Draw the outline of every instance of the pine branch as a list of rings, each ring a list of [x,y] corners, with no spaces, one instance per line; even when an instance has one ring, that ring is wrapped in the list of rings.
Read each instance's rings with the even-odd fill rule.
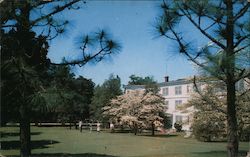
[[[234,48],[235,48],[243,41],[248,38],[249,38],[250,34],[248,34],[242,37],[234,44]]]
[[[104,56],[105,56],[112,53],[111,51],[107,53],[102,54],[103,50],[104,52],[106,48],[108,48],[108,46],[106,47],[101,49],[101,50],[94,54],[94,55],[86,57],[83,58],[83,60],[71,61],[72,62],[57,63],[49,63],[52,65],[80,65],[82,66],[89,62],[89,61],[94,60],[95,60],[98,62],[102,60]],[[97,60],[97,56],[98,58],[100,55],[100,59],[98,60]]]
[[[235,82],[237,82],[242,79],[249,77],[250,77],[250,71],[246,71],[244,68],[240,74],[239,74],[237,79],[235,79]]]
[[[1,25],[2,28],[11,27],[16,27],[16,25]]]
[[[250,2],[247,2],[247,3],[235,16],[233,20],[235,22],[236,21],[245,14],[250,6]]]
[[[218,19],[215,18],[207,14],[204,14],[204,16],[213,21],[219,24],[227,25],[226,24],[226,23],[218,20]],[[185,7],[186,7],[194,13],[199,17],[200,17],[198,12],[192,8],[185,4],[184,3]]]
[[[44,19],[46,19],[52,16],[53,15],[54,15],[60,12],[76,3],[80,1],[81,0],[74,0],[64,5],[57,8],[53,11],[52,12],[47,14],[48,15],[41,16],[41,17],[36,19],[36,20],[31,21],[31,24],[32,26]]]
[[[221,43],[214,38],[210,35],[196,23],[193,19],[191,15],[188,11],[186,13],[185,10],[180,7],[179,7],[181,11],[189,20],[199,31],[209,39],[220,47],[225,50],[226,48],[226,46]]]
[[[183,42],[182,42],[180,37],[178,35],[173,29],[170,25],[170,29],[171,31],[174,35],[176,39],[176,40],[181,48],[182,49],[182,53],[184,53],[188,58],[190,60],[197,65],[201,67],[212,74],[213,75],[219,79],[223,81],[225,81],[225,79],[216,72],[214,72],[210,70],[203,64],[197,61],[197,59],[196,59],[197,57],[193,58],[187,51],[185,48],[185,46]]]
[[[216,24],[218,22],[213,22],[213,23],[204,29],[204,31],[206,31]]]
[[[249,47],[250,45],[250,44],[248,44],[234,51],[234,55],[235,54]]]

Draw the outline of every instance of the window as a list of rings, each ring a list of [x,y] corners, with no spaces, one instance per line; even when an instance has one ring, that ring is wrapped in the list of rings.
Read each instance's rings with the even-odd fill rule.
[[[181,95],[182,93],[182,86],[176,86],[175,89],[175,95]]]
[[[175,105],[179,105],[182,104],[182,100],[175,100]]]
[[[187,93],[190,93],[191,91],[191,86],[189,85],[187,85]]]
[[[175,100],[175,109],[178,109],[178,105],[181,105],[182,104],[182,100]]]
[[[182,116],[178,115],[176,115],[176,122],[182,122]]]
[[[168,88],[163,88],[162,91],[163,95],[166,96],[168,95]]]
[[[169,101],[166,100],[164,105],[164,109],[167,110],[169,105]]]

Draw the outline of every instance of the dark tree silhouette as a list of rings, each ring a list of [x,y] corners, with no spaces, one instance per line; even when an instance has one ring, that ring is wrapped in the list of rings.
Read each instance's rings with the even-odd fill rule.
[[[38,104],[34,104],[34,98],[38,98],[40,100],[41,97],[37,97],[41,91],[43,92],[47,91],[44,82],[47,79],[45,73],[46,74],[50,65],[76,65],[83,66],[89,62],[98,62],[104,59],[108,56],[120,50],[120,45],[108,37],[107,33],[102,30],[92,35],[83,36],[79,46],[82,54],[82,57],[71,60],[66,60],[61,63],[53,63],[47,56],[49,46],[48,41],[52,40],[65,32],[69,21],[62,19],[57,15],[67,10],[74,10],[79,9],[87,2],[80,0],[61,1],[53,0],[37,1],[23,0],[25,1],[13,0],[11,1],[5,0],[0,3],[1,38],[1,68],[2,76],[1,89],[3,94],[5,107],[5,105],[11,104],[19,114],[20,126],[20,140],[21,144],[20,151],[21,157],[30,156],[31,151],[30,142],[30,111]],[[89,45],[94,45],[94,49],[89,49]],[[42,104],[44,99],[41,99],[40,103]]]

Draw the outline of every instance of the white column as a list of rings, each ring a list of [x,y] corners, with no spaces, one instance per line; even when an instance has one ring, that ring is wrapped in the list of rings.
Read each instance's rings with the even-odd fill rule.
[[[172,129],[175,129],[174,125],[176,121],[176,115],[173,113],[172,125]]]

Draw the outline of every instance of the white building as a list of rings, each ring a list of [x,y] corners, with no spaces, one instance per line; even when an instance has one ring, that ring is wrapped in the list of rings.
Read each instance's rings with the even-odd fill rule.
[[[180,109],[183,104],[187,103],[189,99],[191,99],[194,92],[193,78],[187,78],[170,81],[168,77],[165,77],[165,82],[159,83],[157,84],[159,88],[159,92],[165,99],[166,111],[169,115],[171,119],[172,124],[172,128],[174,129],[174,125],[176,122],[180,122],[183,124],[182,127],[183,130],[190,130],[191,123],[192,119],[192,113],[194,112],[194,108],[192,107],[188,108],[184,110]],[[127,85],[125,86],[124,86],[126,94],[127,93],[131,91],[139,91],[137,92],[144,90],[144,85]],[[236,89],[244,89],[246,86],[243,80],[236,84]],[[205,85],[201,83],[197,83],[198,90],[202,90],[205,86]]]
[[[183,124],[183,130],[189,130],[190,128],[190,124],[191,118],[190,114],[193,110],[193,108],[192,108],[185,110],[187,112],[184,112],[179,109],[178,108],[189,100],[193,91],[193,84],[191,79],[181,79],[170,81],[168,81],[168,77],[165,77],[165,82],[159,83],[158,82],[159,92],[165,99],[166,111],[169,115],[171,119],[172,124],[172,128],[174,128],[174,124],[177,122],[182,122]],[[144,90],[144,85],[126,85],[127,86],[124,86],[126,94],[127,93],[131,91],[138,91]]]

